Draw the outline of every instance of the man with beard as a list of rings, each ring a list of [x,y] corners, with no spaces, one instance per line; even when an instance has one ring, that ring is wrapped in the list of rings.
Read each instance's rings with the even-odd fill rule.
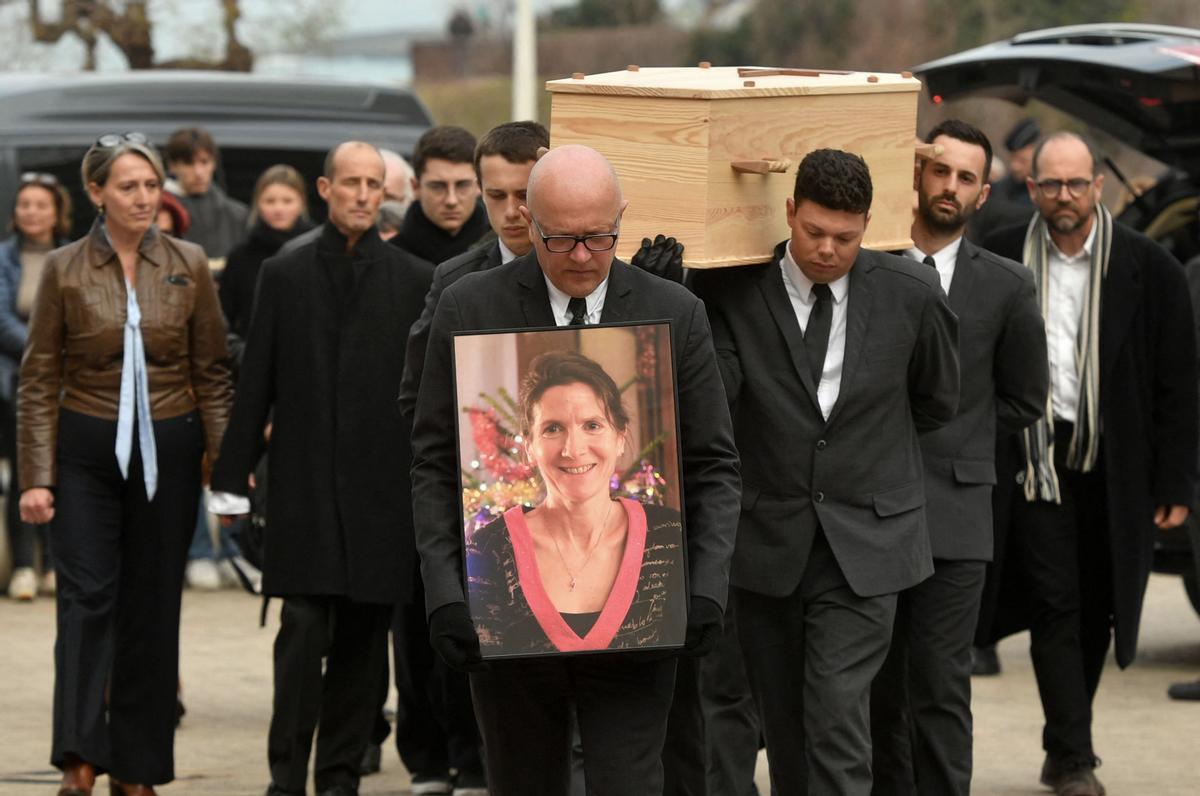
[[[874,767],[873,794],[969,794],[972,756],[971,649],[987,565],[992,556],[991,494],[996,478],[994,458],[997,431],[1011,435],[1035,421],[1044,407],[1048,385],[1045,333],[1031,273],[1018,264],[980,249],[962,237],[967,222],[988,198],[987,176],[993,152],[986,136],[971,124],[951,119],[936,126],[924,140],[940,145],[943,153],[921,163],[917,175],[918,207],[911,233],[915,245],[904,254],[935,269],[959,322],[960,400],[952,421],[921,436],[927,518],[934,561],[934,575],[900,594],[890,653],[872,686],[871,709]]]
[[[1004,146],[1008,153],[1007,174],[991,182],[987,203],[969,219],[965,236],[974,243],[979,244],[990,233],[1011,225],[1029,221],[1034,212],[1034,206],[1028,194],[1026,183],[1031,167],[1033,151],[1041,135],[1040,127],[1034,119],[1024,118],[1014,125],[1004,138]]]
[[[997,522],[997,550],[1014,559],[1001,573],[1001,607],[981,636],[984,641],[1030,627],[1031,654],[1045,718],[1042,742],[1046,755],[1040,781],[1064,796],[1101,796],[1105,791],[1092,770],[1099,764],[1091,743],[1092,705],[1114,629],[1116,662],[1123,668],[1133,661],[1156,529],[1176,527],[1186,519],[1195,494],[1197,455],[1197,370],[1192,308],[1183,268],[1168,252],[1146,237],[1115,222],[1100,200],[1103,182],[1093,150],[1075,133],[1059,133],[1045,140],[1035,152],[1028,188],[1039,214],[1032,223],[998,231],[985,241],[991,251],[1022,260],[1034,275],[1047,332],[1051,387],[1042,418],[1013,441],[1014,450],[998,449],[998,467],[1011,455],[1014,464],[999,470],[999,484],[1022,487],[1010,497],[1011,529]]]

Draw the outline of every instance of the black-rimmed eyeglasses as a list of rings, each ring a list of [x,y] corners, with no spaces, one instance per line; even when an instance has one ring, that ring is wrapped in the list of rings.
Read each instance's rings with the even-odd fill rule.
[[[56,188],[59,183],[57,178],[52,174],[41,172],[29,171],[21,174],[19,180],[19,186],[34,185],[40,185],[49,188]]]
[[[1083,197],[1093,182],[1093,178],[1074,178],[1069,180],[1051,179],[1040,180],[1036,184],[1042,196],[1049,199],[1058,197],[1065,186],[1072,197],[1077,198]]]
[[[554,235],[548,236],[543,233],[536,219],[532,219],[533,223],[547,250],[552,253],[568,253],[574,250],[576,246],[581,243],[591,252],[602,252],[610,250],[616,245],[619,235],[618,223],[620,216],[612,222],[617,229],[610,233],[600,233],[581,236],[561,235]]]
[[[111,133],[100,136],[96,141],[94,145],[106,148],[111,148],[116,147],[123,143],[127,143],[144,145],[148,143],[147,137],[143,134],[139,132],[127,132],[122,134]]]

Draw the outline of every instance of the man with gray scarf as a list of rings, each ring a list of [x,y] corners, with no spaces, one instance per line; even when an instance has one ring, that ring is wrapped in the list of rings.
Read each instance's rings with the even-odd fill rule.
[[[1025,263],[1033,272],[1047,332],[1051,387],[1043,418],[998,449],[998,490],[1009,491],[1007,529],[997,516],[998,547],[1010,559],[1000,572],[1002,606],[980,636],[993,639],[1027,626],[1031,631],[1031,653],[1044,712],[1042,783],[1064,796],[1104,796],[1093,769],[1100,764],[1092,746],[1092,705],[1114,629],[1116,662],[1124,668],[1133,661],[1155,530],[1179,526],[1187,517],[1196,485],[1198,427],[1196,345],[1191,304],[1183,269],[1170,254],[1146,237],[1115,222],[1100,202],[1103,180],[1092,148],[1075,133],[1059,133],[1043,141],[1035,152],[1028,188],[1038,212],[1028,224],[1001,230],[985,240],[986,249]]]

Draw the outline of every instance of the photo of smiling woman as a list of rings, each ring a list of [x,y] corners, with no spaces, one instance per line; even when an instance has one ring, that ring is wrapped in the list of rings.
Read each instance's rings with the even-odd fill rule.
[[[532,355],[519,378],[514,418],[520,424],[508,450],[526,469],[537,496],[507,507],[492,504],[493,520],[473,531],[467,521],[466,566],[469,602],[484,658],[608,650],[662,648],[683,644],[687,602],[679,493],[648,474],[657,470],[652,461],[674,456],[674,390],[671,382],[657,387],[654,362],[671,361],[669,354],[659,358],[647,350],[649,325],[644,327],[639,343],[618,366],[637,375],[627,381],[626,399],[613,376],[598,362],[577,349],[588,347],[588,336],[622,333],[631,339],[638,327],[511,333],[526,354],[549,345],[562,345]],[[524,470],[505,474],[517,492]],[[469,501],[464,499],[464,518],[470,518]]]

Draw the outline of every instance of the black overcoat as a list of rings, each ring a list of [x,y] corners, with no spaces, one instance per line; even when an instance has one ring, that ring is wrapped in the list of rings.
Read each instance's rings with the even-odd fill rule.
[[[382,241],[374,228],[357,244],[355,262],[326,263],[318,252],[344,250],[345,239],[327,223],[317,235],[305,235],[263,264],[232,416],[212,478],[213,489],[245,495],[247,479],[264,447],[262,431],[271,416],[272,430],[268,452],[268,511],[263,590],[268,595],[334,595],[371,603],[389,603],[409,598],[415,565],[412,532],[409,435],[396,404],[409,328],[419,316],[432,278],[432,266]],[[355,268],[358,277],[341,307],[331,268]]]
[[[1158,505],[1192,505],[1196,484],[1198,423],[1196,342],[1191,303],[1183,268],[1165,249],[1144,236],[1115,222],[1109,265],[1102,291],[1100,326],[1100,369],[1101,462],[1104,472],[1111,557],[1117,664],[1125,667],[1134,660],[1145,589],[1152,565],[1154,537],[1153,512]],[[1028,627],[1028,606],[1018,567],[1005,565],[1014,535],[1022,530],[1011,525],[1011,501],[1025,499],[1017,477],[1023,477],[1024,462],[1015,437],[1003,440],[997,451],[998,483],[995,494],[996,560],[989,575],[977,641],[987,643]],[[1021,262],[1025,230],[1023,225],[996,232],[985,241],[986,249]]]

